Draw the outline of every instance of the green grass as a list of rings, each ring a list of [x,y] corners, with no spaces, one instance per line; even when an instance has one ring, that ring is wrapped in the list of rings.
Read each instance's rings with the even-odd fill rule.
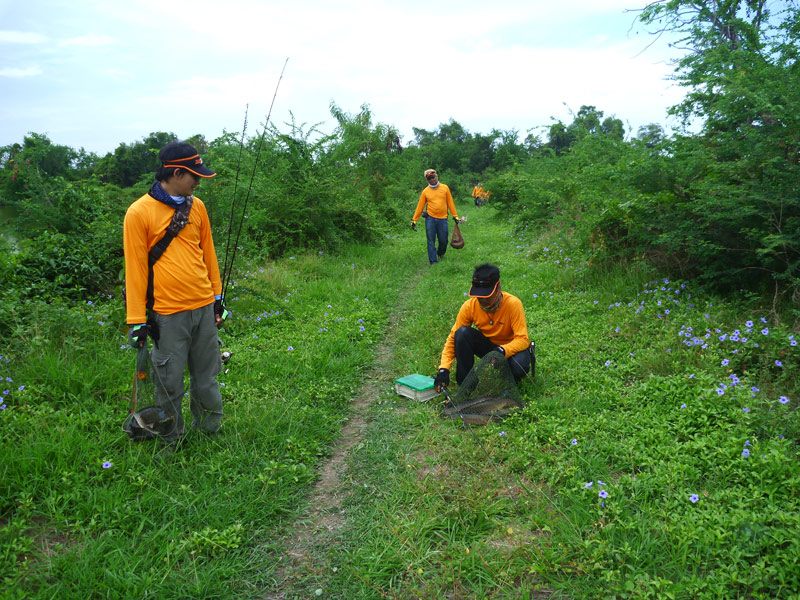
[[[0,532],[2,596],[10,598],[266,597],[279,591],[287,597],[376,598],[593,598],[787,598],[800,596],[798,419],[798,349],[768,310],[736,298],[707,298],[692,290],[691,282],[665,282],[643,265],[609,269],[587,265],[580,249],[556,231],[515,233],[490,209],[469,210],[464,250],[450,250],[438,266],[427,266],[423,234],[407,232],[333,256],[313,254],[261,265],[241,263],[230,305],[234,315],[221,337],[234,356],[224,375],[225,424],[217,436],[193,435],[178,453],[164,456],[153,444],[129,442],[119,428],[127,411],[134,359],[121,332],[122,311],[116,298],[68,308],[43,308],[35,330],[20,330],[2,342],[0,376],[10,378],[0,414]],[[421,405],[393,395],[392,380],[410,373],[432,374],[475,265],[488,259],[501,267],[503,288],[523,299],[530,333],[537,343],[537,378],[520,385],[527,409],[504,422],[470,430],[438,418],[434,401]],[[326,458],[380,345],[391,349],[382,392],[371,400],[364,439],[351,449],[342,479],[342,527],[311,540],[311,559],[284,575],[286,545],[306,509],[317,468]]]

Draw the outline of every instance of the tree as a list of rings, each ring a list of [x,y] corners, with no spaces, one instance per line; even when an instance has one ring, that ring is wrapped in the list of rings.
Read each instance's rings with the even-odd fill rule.
[[[97,170],[102,180],[123,187],[130,187],[137,183],[147,174],[152,175],[159,166],[158,153],[161,148],[168,143],[178,139],[175,133],[153,132],[141,141],[135,142],[130,145],[123,143],[118,146],[113,153],[109,153],[99,161]],[[205,142],[203,136],[195,136],[195,139]]]
[[[649,3],[639,18],[658,33],[668,31],[680,34],[684,55],[675,62],[677,80],[688,89],[685,100],[669,111],[687,122],[694,119],[702,123],[701,135],[677,138],[673,151],[682,176],[675,181],[677,204],[672,223],[680,226],[686,248],[705,276],[730,286],[740,285],[747,280],[768,282],[772,277],[800,295],[800,205],[796,200],[800,186],[798,155],[800,135],[800,65],[798,58],[800,31],[797,3],[790,2],[768,4],[765,0],[670,0]],[[782,10],[770,11],[772,5],[782,6]]]

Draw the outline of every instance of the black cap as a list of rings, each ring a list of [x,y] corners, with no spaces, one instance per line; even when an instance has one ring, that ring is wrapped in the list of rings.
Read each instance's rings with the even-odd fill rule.
[[[174,142],[167,145],[161,149],[159,157],[162,162],[162,167],[167,168],[183,168],[201,177],[214,177],[216,173],[204,165],[202,159],[197,151],[191,144],[184,142]]]
[[[469,291],[469,297],[485,298],[491,296],[494,292],[500,280],[500,272],[498,267],[489,263],[485,263],[476,267],[473,274],[472,285]]]

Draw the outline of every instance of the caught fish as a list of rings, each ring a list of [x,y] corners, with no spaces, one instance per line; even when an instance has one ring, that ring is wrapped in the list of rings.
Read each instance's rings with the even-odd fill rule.
[[[464,414],[486,414],[503,410],[521,408],[520,404],[512,398],[502,397],[481,396],[477,398],[469,400],[457,405],[450,405],[442,410],[442,415],[447,416],[456,415],[460,412]]]
[[[513,409],[506,409],[490,412],[485,414],[465,413],[455,413],[443,416],[453,420],[464,420],[462,421],[468,424],[479,425],[484,425],[493,420],[500,420],[519,409],[515,408]]]

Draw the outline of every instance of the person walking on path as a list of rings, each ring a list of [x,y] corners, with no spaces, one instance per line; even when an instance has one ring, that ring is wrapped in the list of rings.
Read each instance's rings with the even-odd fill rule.
[[[472,195],[476,207],[481,205],[484,195],[484,190],[482,186],[482,183],[478,182],[478,184],[473,188]]]
[[[216,432],[221,425],[222,401],[217,376],[222,367],[217,329],[227,314],[222,304],[222,284],[207,211],[202,201],[192,194],[202,178],[215,177],[215,173],[204,165],[196,149],[188,143],[175,141],[164,146],[159,153],[161,163],[149,192],[131,204],[126,213],[123,229],[126,289],[126,308],[132,346],[140,348],[146,345],[148,333],[155,343],[150,355],[153,375],[155,403],[173,422],[161,440],[168,444],[176,442],[186,434],[181,406],[184,393],[184,369],[188,366],[190,377],[190,408],[193,416],[192,427],[208,433]]]
[[[445,254],[448,241],[448,210],[457,224],[459,221],[450,190],[448,186],[439,182],[438,175],[434,169],[427,169],[424,174],[428,184],[422,192],[414,214],[411,220],[411,228],[416,231],[416,223],[425,210],[427,214],[425,227],[426,231],[428,258],[431,265],[436,264]],[[438,237],[438,248],[435,246]]]
[[[455,359],[456,365],[456,381],[460,386],[473,367],[475,356],[482,357],[495,350],[505,356],[515,380],[519,382],[530,370],[532,362],[532,353],[523,306],[519,298],[501,290],[499,268],[492,264],[484,263],[475,268],[469,293],[470,298],[462,304],[442,351],[439,369],[433,383],[437,392],[450,384],[450,369]]]

